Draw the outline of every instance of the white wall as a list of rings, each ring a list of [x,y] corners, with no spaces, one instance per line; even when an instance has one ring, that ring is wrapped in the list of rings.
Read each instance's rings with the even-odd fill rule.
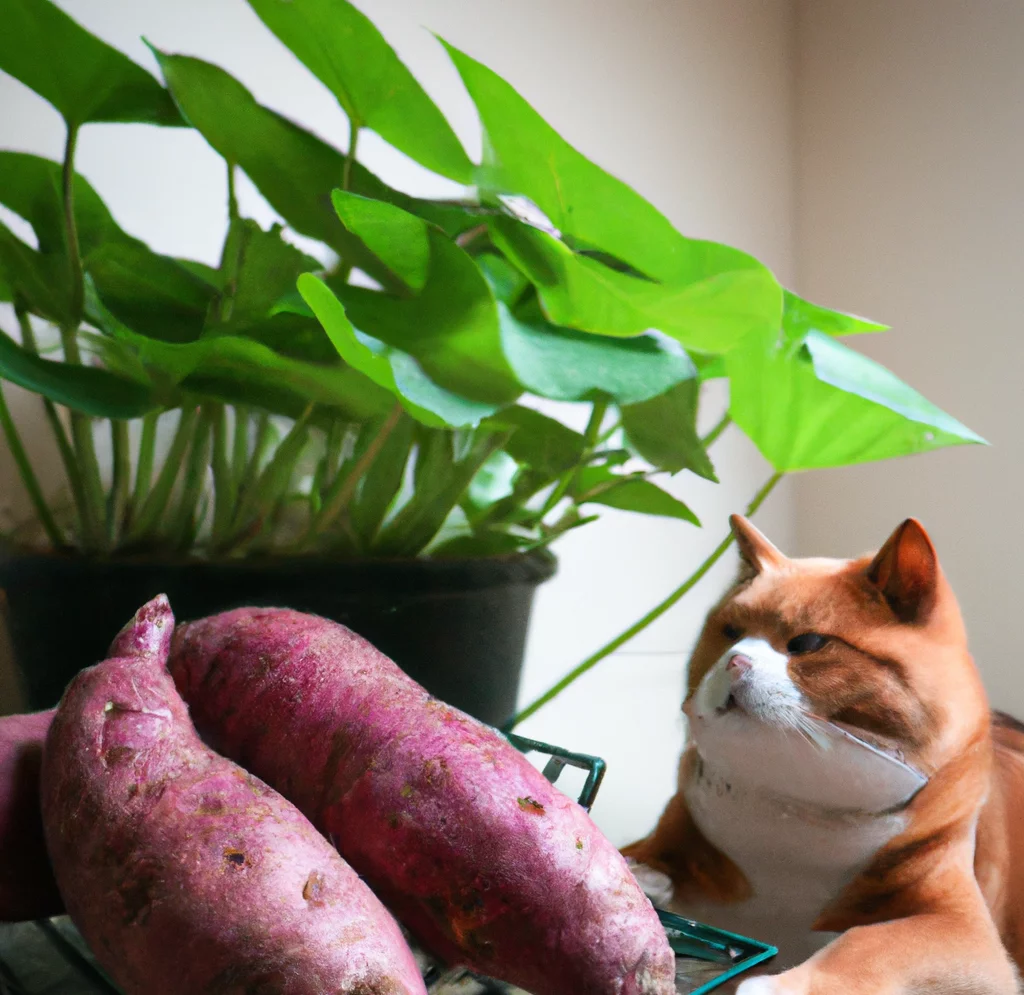
[[[638,188],[688,234],[719,239],[748,249],[789,279],[792,272],[791,77],[791,13],[789,0],[705,3],[698,0],[520,0],[514,6],[497,0],[364,0],[363,5],[451,117],[472,153],[478,151],[474,111],[438,44],[418,25],[426,25],[502,73],[574,144]],[[717,487],[686,477],[675,485],[707,523],[704,532],[673,521],[646,521],[614,511],[561,545],[562,573],[540,592],[528,655],[522,700],[526,701],[651,607],[684,578],[722,538],[728,513],[741,509],[769,472],[755,452],[737,435],[726,435],[714,453],[723,483]],[[703,612],[724,585],[732,565],[723,563],[690,600],[522,728],[531,735],[607,757],[611,768],[595,815],[615,841],[624,842],[649,830],[670,793],[683,731],[679,713],[684,659]],[[61,6],[95,32],[152,68],[153,60],[138,38],[143,34],[159,47],[198,55],[216,61],[243,80],[259,98],[343,146],[345,121],[332,99],[265,30],[242,0],[61,0]],[[222,164],[197,134],[131,126],[90,126],[81,137],[79,168],[96,186],[121,224],[160,250],[215,262],[225,221]],[[55,112],[10,79],[0,78],[0,144],[59,158],[64,131]],[[397,186],[430,194],[423,172],[371,139],[360,145],[361,158]],[[789,500],[782,488],[762,516],[784,546],[790,538]],[[34,448],[45,445],[36,402],[8,389]],[[25,506],[8,460],[0,464],[3,497]],[[243,189],[243,208],[270,217],[255,195]]]
[[[797,286],[811,298],[887,321],[894,331],[857,344],[992,442],[992,448],[965,447],[901,461],[810,475],[796,485],[797,552],[850,555],[876,547],[903,517],[917,515],[929,529],[964,609],[973,647],[995,705],[1024,715],[1024,673],[1018,648],[1024,532],[1018,508],[1024,488],[1022,370],[1024,366],[1024,181],[1024,5],[1001,0],[804,0],[798,4]]]

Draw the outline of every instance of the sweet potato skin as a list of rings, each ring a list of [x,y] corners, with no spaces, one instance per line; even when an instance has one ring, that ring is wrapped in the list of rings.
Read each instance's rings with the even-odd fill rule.
[[[260,781],[202,744],[164,666],[174,622],[165,598],[146,605],[115,642],[110,659],[78,675],[64,695],[47,737],[42,770],[43,819],[55,871],[68,911],[100,961],[128,995],[426,995],[422,980],[396,923],[367,888],[297,810]]]
[[[382,654],[345,627],[316,617],[281,609],[242,609],[178,627],[169,666],[201,732],[212,744],[275,786],[309,816],[425,946],[450,963],[461,963],[541,995],[669,995],[674,992],[674,959],[657,916],[621,858],[580,807],[556,790],[523,756],[494,731],[428,695]]]
[[[60,914],[63,906],[45,846],[40,802],[39,781],[45,737],[54,713],[52,709],[48,711],[0,718],[0,923],[49,917]]]

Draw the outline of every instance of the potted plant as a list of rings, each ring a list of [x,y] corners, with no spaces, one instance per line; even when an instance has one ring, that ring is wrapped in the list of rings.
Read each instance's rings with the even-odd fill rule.
[[[688,506],[658,485],[658,475],[688,472],[715,479],[707,448],[731,420],[751,436],[779,473],[891,456],[980,439],[835,336],[881,329],[877,324],[812,305],[782,288],[767,267],[733,247],[683,237],[651,204],[568,145],[505,81],[463,52],[446,47],[480,115],[484,162],[472,164],[444,117],[367,18],[343,0],[248,0],[265,24],[333,92],[350,121],[345,152],[256,102],[242,84],[211,63],[154,48],[164,83],[83,29],[47,0],[1,0],[0,66],[51,102],[67,122],[66,156],[60,164],[15,151],[0,152],[0,202],[32,225],[37,247],[0,225],[0,297],[13,305],[17,326],[0,334],[0,377],[37,392],[61,456],[67,487],[45,495],[5,404],[0,421],[35,512],[4,535],[0,576],[29,707],[51,705],[71,673],[101,655],[110,632],[144,599],[164,589],[184,618],[244,603],[284,603],[345,621],[375,642],[436,693],[496,724],[513,712],[533,588],[555,570],[549,546],[607,506],[699,524]],[[218,267],[161,255],[121,229],[74,163],[79,130],[98,120],[195,128],[224,159],[229,220]],[[368,128],[422,165],[475,191],[465,201],[425,201],[392,189],[358,162],[358,141]],[[695,431],[703,381],[729,377],[730,407],[709,437]],[[241,169],[283,219],[268,231],[241,215],[233,190]],[[547,400],[574,402],[588,411],[583,432],[541,410]],[[317,241],[323,251],[310,255],[287,240],[291,231]],[[100,437],[109,439],[109,466],[96,456]]]

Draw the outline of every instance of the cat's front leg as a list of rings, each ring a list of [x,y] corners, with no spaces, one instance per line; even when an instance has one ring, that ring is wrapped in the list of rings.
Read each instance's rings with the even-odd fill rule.
[[[752,978],[740,983],[736,995],[919,995],[1021,995],[1020,979],[1000,941],[983,905],[964,913],[963,908],[954,913],[933,912],[848,930],[802,965],[778,975]]]
[[[807,990],[799,987],[799,979],[796,983],[798,987],[794,987],[791,979],[786,976],[794,972],[787,972],[781,975],[751,978],[742,982],[736,990],[736,995],[802,995]]]

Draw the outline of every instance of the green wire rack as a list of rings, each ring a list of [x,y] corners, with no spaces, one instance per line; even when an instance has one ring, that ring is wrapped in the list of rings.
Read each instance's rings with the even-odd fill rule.
[[[67,916],[50,920],[0,926],[0,995],[121,995],[94,960]],[[703,995],[776,955],[776,947],[734,934],[658,909],[658,914],[677,959],[677,995]],[[548,757],[542,773],[553,784],[568,766],[585,771],[587,776],[577,801],[588,812],[593,804],[607,768],[603,759],[506,733],[507,740],[524,754],[536,753]],[[448,968],[419,953],[425,982],[431,995],[515,995],[519,990],[492,979],[476,976],[462,968]]]

